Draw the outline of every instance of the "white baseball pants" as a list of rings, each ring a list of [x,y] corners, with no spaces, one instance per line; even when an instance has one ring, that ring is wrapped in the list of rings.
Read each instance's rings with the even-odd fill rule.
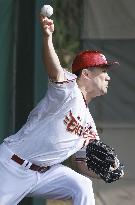
[[[74,205],[95,205],[94,195],[93,192],[92,183],[90,179],[77,173],[71,169],[67,167],[60,164],[52,166],[49,170],[44,173],[35,172],[23,166],[18,164],[11,159],[11,156],[15,153],[12,153],[3,143],[0,147],[0,205],[16,205],[25,197],[29,197],[36,196],[41,197],[47,199],[72,199]]]

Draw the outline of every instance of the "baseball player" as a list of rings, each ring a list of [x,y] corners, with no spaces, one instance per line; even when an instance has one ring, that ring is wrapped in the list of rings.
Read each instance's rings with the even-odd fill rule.
[[[18,132],[6,138],[0,146],[0,205],[16,205],[25,197],[31,197],[35,196],[47,199],[72,199],[73,205],[94,205],[95,203],[92,185],[92,181],[84,175],[93,176],[95,175],[89,170],[87,168],[83,160],[81,161],[85,154],[84,148],[94,139],[99,139],[95,124],[88,108],[88,103],[97,96],[103,95],[107,93],[108,83],[110,79],[107,72],[111,64],[106,60],[105,56],[98,51],[83,51],[76,56],[73,62],[71,73],[62,68],[52,42],[52,37],[54,30],[54,24],[52,20],[42,16],[41,15],[40,20],[43,33],[43,60],[49,76],[47,93],[44,97],[30,113],[26,122]],[[61,164],[61,162],[74,155],[76,153],[76,162],[83,175],[78,173],[71,169]]]

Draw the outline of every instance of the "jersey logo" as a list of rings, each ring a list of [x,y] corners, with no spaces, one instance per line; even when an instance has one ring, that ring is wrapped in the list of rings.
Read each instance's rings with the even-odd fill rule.
[[[66,116],[64,120],[64,124],[66,125],[66,130],[83,138],[84,140],[84,142],[83,147],[89,144],[90,141],[96,139],[97,133],[93,133],[91,130],[92,127],[90,126],[91,127],[86,127],[85,125],[85,127],[81,125],[80,119],[79,115],[76,119],[73,115],[71,111],[71,109],[69,113],[67,116]]]

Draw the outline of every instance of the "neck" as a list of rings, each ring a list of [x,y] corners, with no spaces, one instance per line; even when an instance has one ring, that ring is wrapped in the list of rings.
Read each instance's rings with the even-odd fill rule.
[[[92,93],[88,93],[85,88],[86,87],[82,87],[78,85],[79,88],[81,92],[82,93],[87,105],[91,102],[94,97],[91,96],[93,96]]]
[[[92,100],[92,99],[96,97],[96,96],[95,89],[94,91],[92,84],[90,87],[90,81],[88,82],[87,83],[85,79],[81,80],[82,79],[77,79],[77,83],[80,90],[82,92],[83,96],[85,99],[87,106]]]

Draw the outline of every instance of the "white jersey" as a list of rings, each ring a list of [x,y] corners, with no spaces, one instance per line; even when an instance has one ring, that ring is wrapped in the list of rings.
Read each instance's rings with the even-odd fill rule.
[[[85,103],[83,96],[76,82],[76,76],[66,71],[65,72],[66,78],[68,79],[67,81],[60,83],[49,82],[47,92],[45,96],[31,112],[25,125],[15,134],[5,139],[4,141],[7,145],[13,152],[19,156],[32,162],[38,165],[50,166],[59,163],[63,161],[76,152],[88,144],[91,139],[99,138],[97,132],[94,122],[88,108]]]

